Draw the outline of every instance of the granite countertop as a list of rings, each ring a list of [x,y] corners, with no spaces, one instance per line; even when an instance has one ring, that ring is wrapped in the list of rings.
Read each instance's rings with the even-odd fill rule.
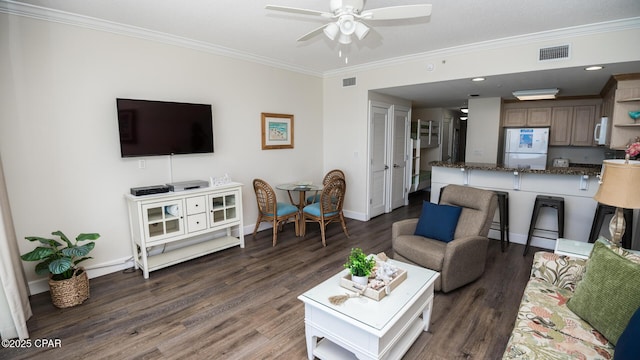
[[[453,163],[436,161],[429,163],[433,166],[452,168],[461,168],[475,170],[500,171],[503,172],[512,172],[517,171],[521,173],[547,174],[562,175],[582,175],[595,176],[601,173],[601,165],[581,164],[575,164],[569,167],[549,167],[545,170],[523,169],[509,168],[499,165],[487,163],[483,163],[463,162]]]

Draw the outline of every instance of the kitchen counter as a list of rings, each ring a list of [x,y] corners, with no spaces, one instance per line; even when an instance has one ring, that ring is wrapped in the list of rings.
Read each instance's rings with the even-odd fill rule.
[[[586,242],[588,238],[597,203],[593,198],[599,186],[597,175],[601,168],[575,167],[553,167],[546,170],[517,169],[507,168],[493,164],[434,162],[432,168],[431,201],[435,203],[438,199],[440,188],[449,184],[455,184],[491,190],[509,192],[509,232],[511,242],[522,244],[526,243],[534,203],[537,195],[559,196],[565,199],[565,238]],[[531,245],[552,250],[555,246],[555,240],[558,236],[555,231],[534,231]],[[540,211],[536,228],[553,230],[557,230],[557,218],[555,209],[545,208]],[[491,229],[490,238],[499,239],[499,232]],[[498,220],[497,214],[494,220]]]
[[[549,167],[545,170],[523,169],[509,168],[494,164],[484,163],[480,163],[460,162],[456,163],[442,162],[433,162],[429,163],[434,167],[457,168],[461,169],[494,171],[507,172],[513,172],[539,174],[568,175],[580,175],[595,176],[601,173],[601,165],[572,166],[568,167]]]

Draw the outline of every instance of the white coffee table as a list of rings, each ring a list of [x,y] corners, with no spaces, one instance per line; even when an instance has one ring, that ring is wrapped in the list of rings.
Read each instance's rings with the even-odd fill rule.
[[[434,295],[434,283],[439,276],[438,272],[392,260],[388,260],[400,268],[407,270],[407,278],[379,302],[365,297],[351,298],[341,305],[330,304],[329,297],[344,294],[349,291],[339,285],[340,278],[348,274],[348,269],[344,270],[301,295],[297,298],[305,303],[305,324],[308,358],[312,360],[316,357],[324,359],[400,359],[415,341],[422,331],[428,331]]]

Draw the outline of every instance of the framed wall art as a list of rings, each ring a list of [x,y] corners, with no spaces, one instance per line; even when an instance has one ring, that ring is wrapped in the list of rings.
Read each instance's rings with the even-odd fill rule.
[[[294,116],[287,114],[262,113],[262,150],[275,149],[292,149],[294,146]]]

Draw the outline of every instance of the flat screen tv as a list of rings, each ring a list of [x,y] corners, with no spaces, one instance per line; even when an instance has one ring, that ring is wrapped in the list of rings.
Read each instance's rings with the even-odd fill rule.
[[[121,157],[130,157],[183,154],[206,153],[214,153],[212,111],[211,105],[200,104],[128,99],[117,98],[118,121],[121,153]]]

